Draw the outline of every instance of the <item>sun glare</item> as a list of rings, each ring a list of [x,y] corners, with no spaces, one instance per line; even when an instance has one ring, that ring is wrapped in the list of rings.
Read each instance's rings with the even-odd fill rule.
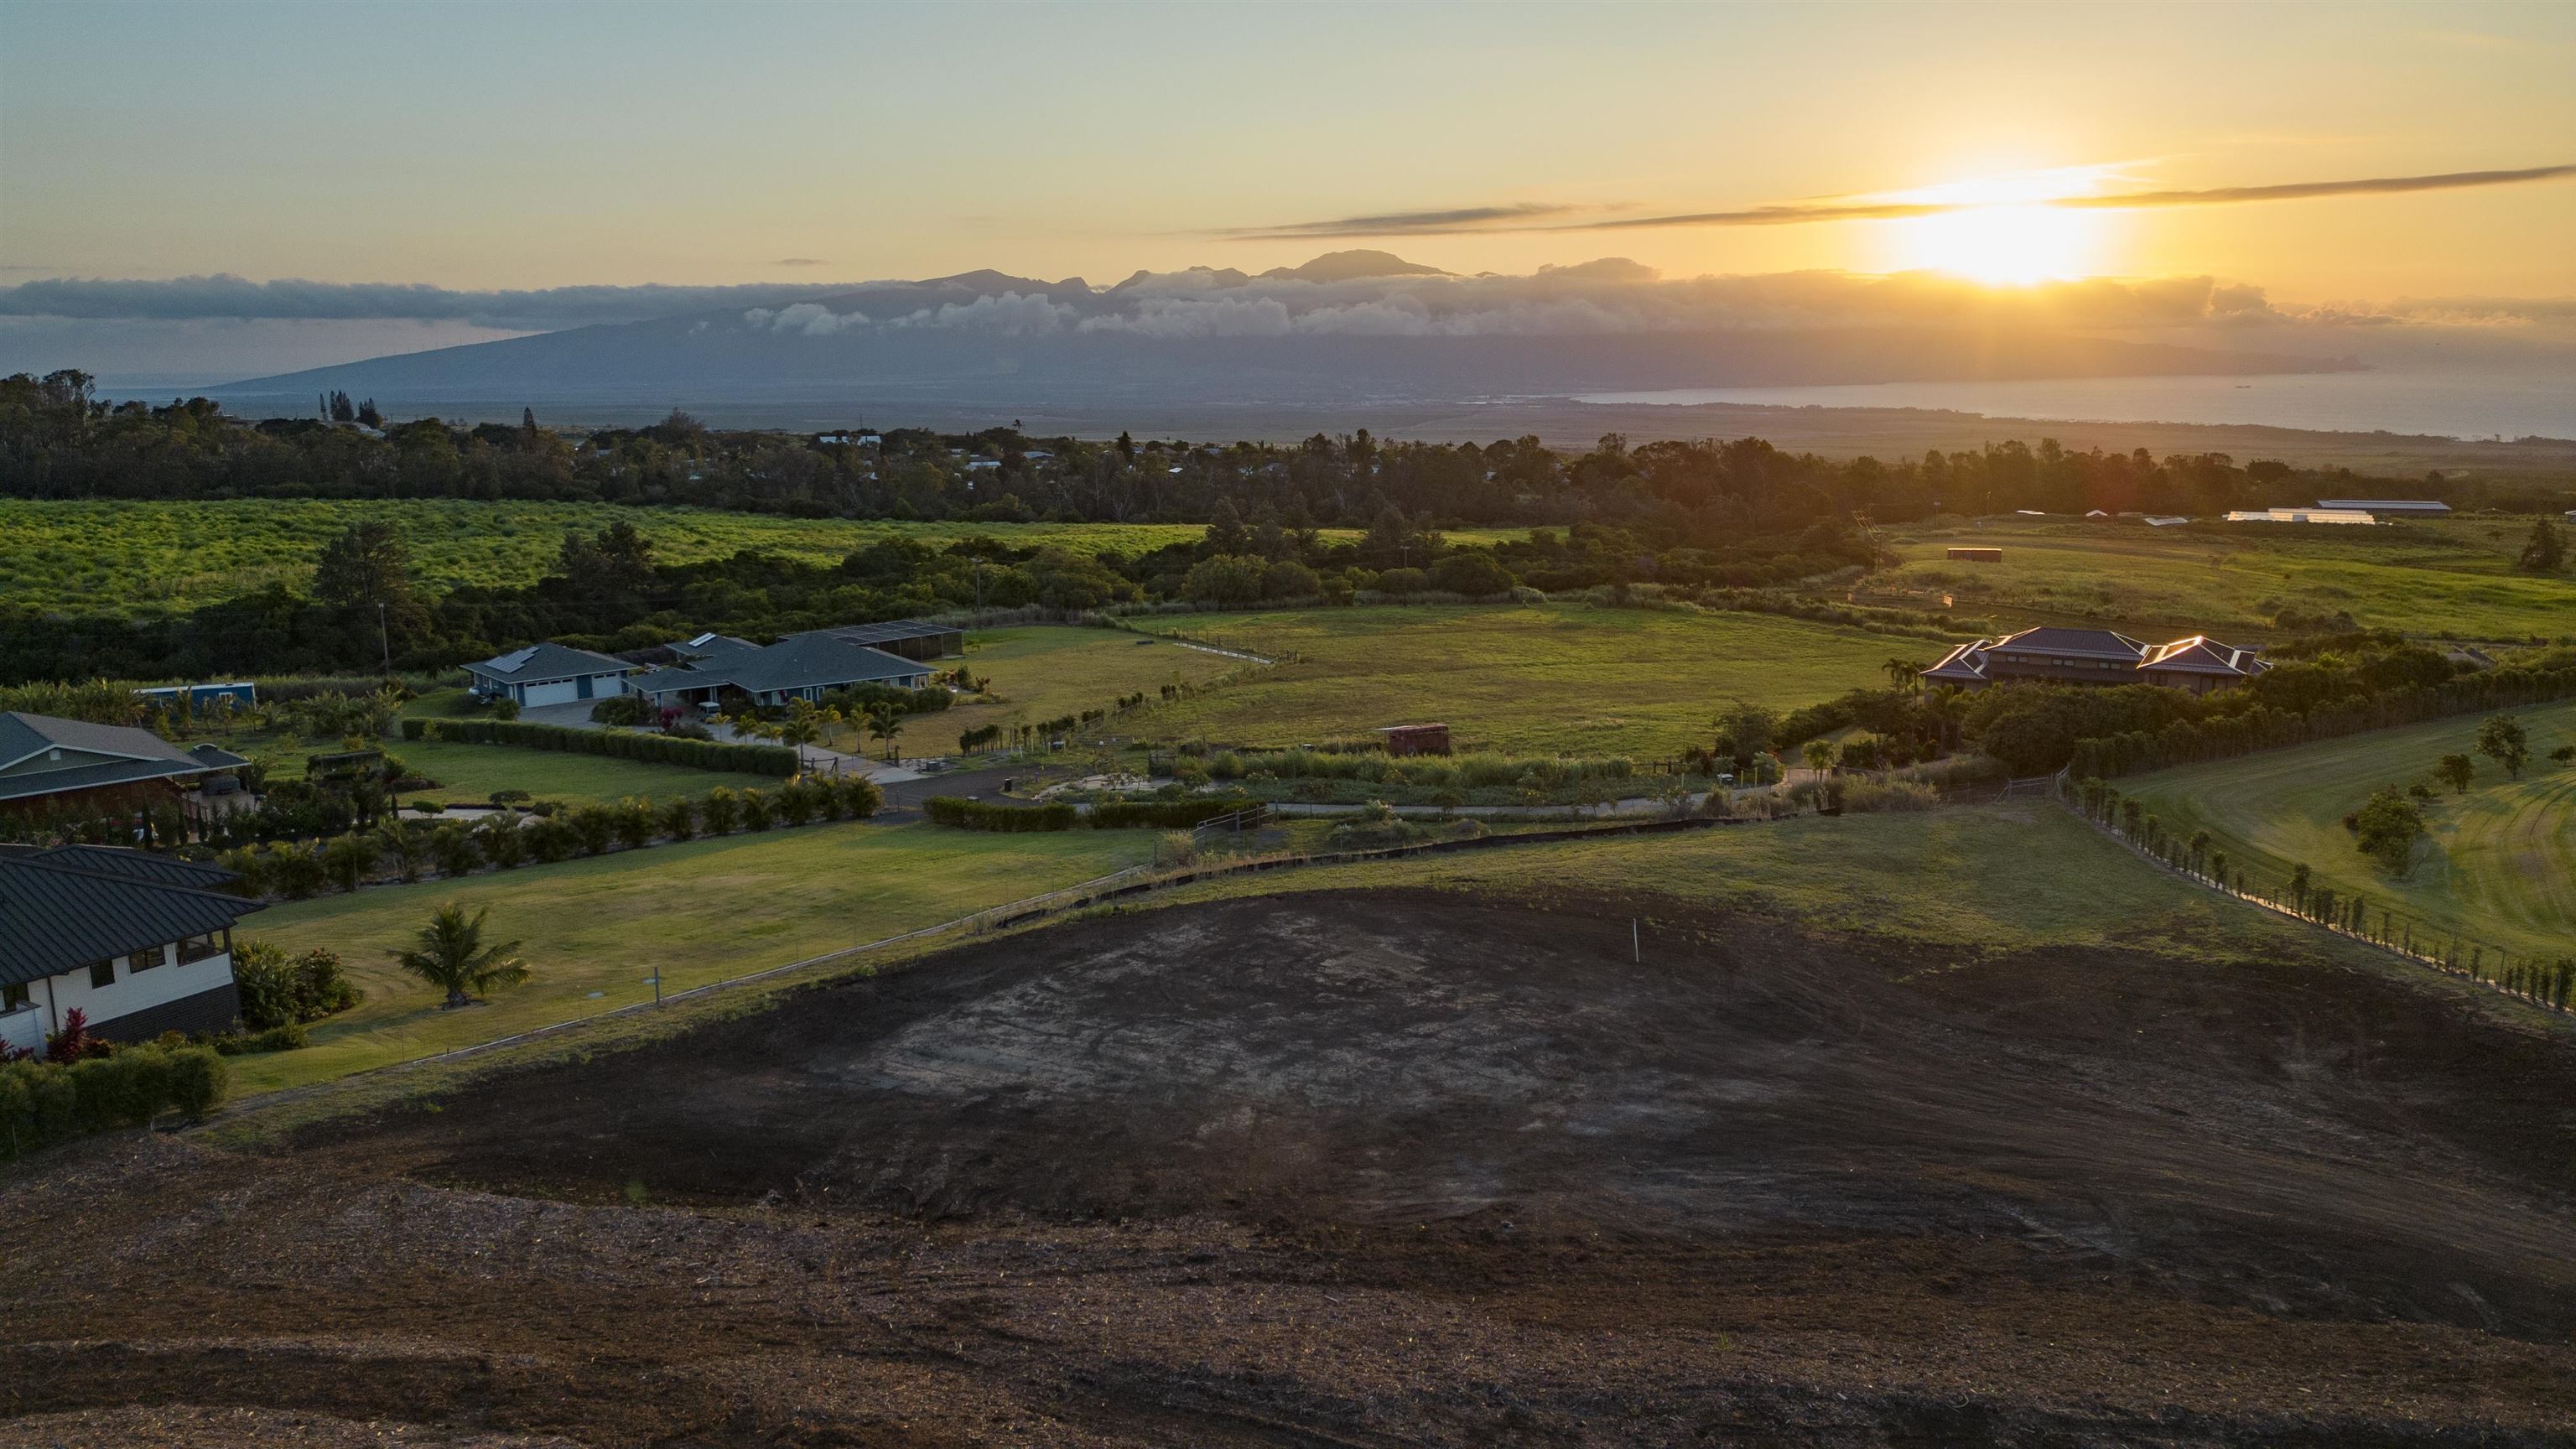
[[[1904,219],[1894,223],[1896,260],[1900,269],[1943,271],[1993,285],[2026,285],[2085,274],[2093,255],[2095,214],[2037,204],[1988,205]]]

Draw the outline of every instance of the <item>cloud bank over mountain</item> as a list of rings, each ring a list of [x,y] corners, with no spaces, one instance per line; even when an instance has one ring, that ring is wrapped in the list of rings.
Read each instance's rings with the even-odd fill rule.
[[[514,416],[520,400],[629,405],[804,397],[1043,412],[1057,406],[1121,407],[1142,399],[1338,408],[1389,400],[1458,400],[1718,387],[2336,371],[2388,358],[2438,363],[2576,341],[2576,302],[2482,297],[2298,306],[2274,301],[2261,287],[2215,278],[2093,279],[1996,288],[1931,272],[1876,276],[1827,271],[1674,278],[1618,256],[1520,274],[1455,274],[1378,251],[1345,251],[1257,274],[1227,267],[1138,272],[1109,287],[980,271],[918,281],[485,291],[208,277],[153,281],[45,280],[0,290],[0,368],[85,365],[65,338],[132,337],[167,328],[195,339],[373,328],[392,340],[362,360],[280,356],[289,372],[203,389],[286,410],[318,388],[345,388],[415,412],[491,406]]]

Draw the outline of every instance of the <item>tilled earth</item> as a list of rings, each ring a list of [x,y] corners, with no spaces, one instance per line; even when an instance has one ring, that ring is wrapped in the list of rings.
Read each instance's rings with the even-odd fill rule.
[[[0,1193],[16,1232],[0,1294],[12,1367],[0,1443],[335,1446],[1744,1444],[2532,1445],[2576,1443],[2576,1056],[2565,1035],[2469,1008],[2441,989],[2308,960],[2219,968],[2136,951],[1973,959],[1855,944],[1739,917],[1654,926],[1633,961],[1628,916],[1518,909],[1452,895],[1344,892],[1129,913],[958,949],[903,971],[795,994],[774,1010],[635,1051],[492,1079],[426,1107],[314,1131],[288,1154],[237,1156],[168,1137],[98,1140],[15,1170]]]

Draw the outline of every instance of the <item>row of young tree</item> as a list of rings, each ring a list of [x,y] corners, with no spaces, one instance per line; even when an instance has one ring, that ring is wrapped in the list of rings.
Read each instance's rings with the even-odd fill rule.
[[[2412,918],[2359,892],[2344,892],[2319,882],[2308,863],[2293,863],[2286,876],[2270,878],[2231,859],[2205,827],[2181,833],[2104,779],[2087,776],[2072,786],[2070,802],[2083,814],[2144,853],[2215,888],[2274,907],[2327,928],[2560,1011],[2576,1010],[2576,954],[2516,953],[2428,925],[2420,932]]]

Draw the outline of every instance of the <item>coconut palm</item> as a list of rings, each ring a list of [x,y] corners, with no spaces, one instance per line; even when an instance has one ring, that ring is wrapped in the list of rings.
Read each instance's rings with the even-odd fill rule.
[[[1915,662],[1898,657],[1890,657],[1880,666],[1889,677],[1891,689],[1904,690],[1913,685],[1919,678],[1922,666]]]
[[[446,992],[445,1009],[452,1009],[471,1004],[472,993],[525,981],[530,973],[526,963],[514,954],[521,942],[515,941],[486,945],[482,939],[488,908],[478,911],[469,920],[460,905],[452,902],[439,908],[428,925],[419,931],[415,948],[388,952],[405,971]]]

